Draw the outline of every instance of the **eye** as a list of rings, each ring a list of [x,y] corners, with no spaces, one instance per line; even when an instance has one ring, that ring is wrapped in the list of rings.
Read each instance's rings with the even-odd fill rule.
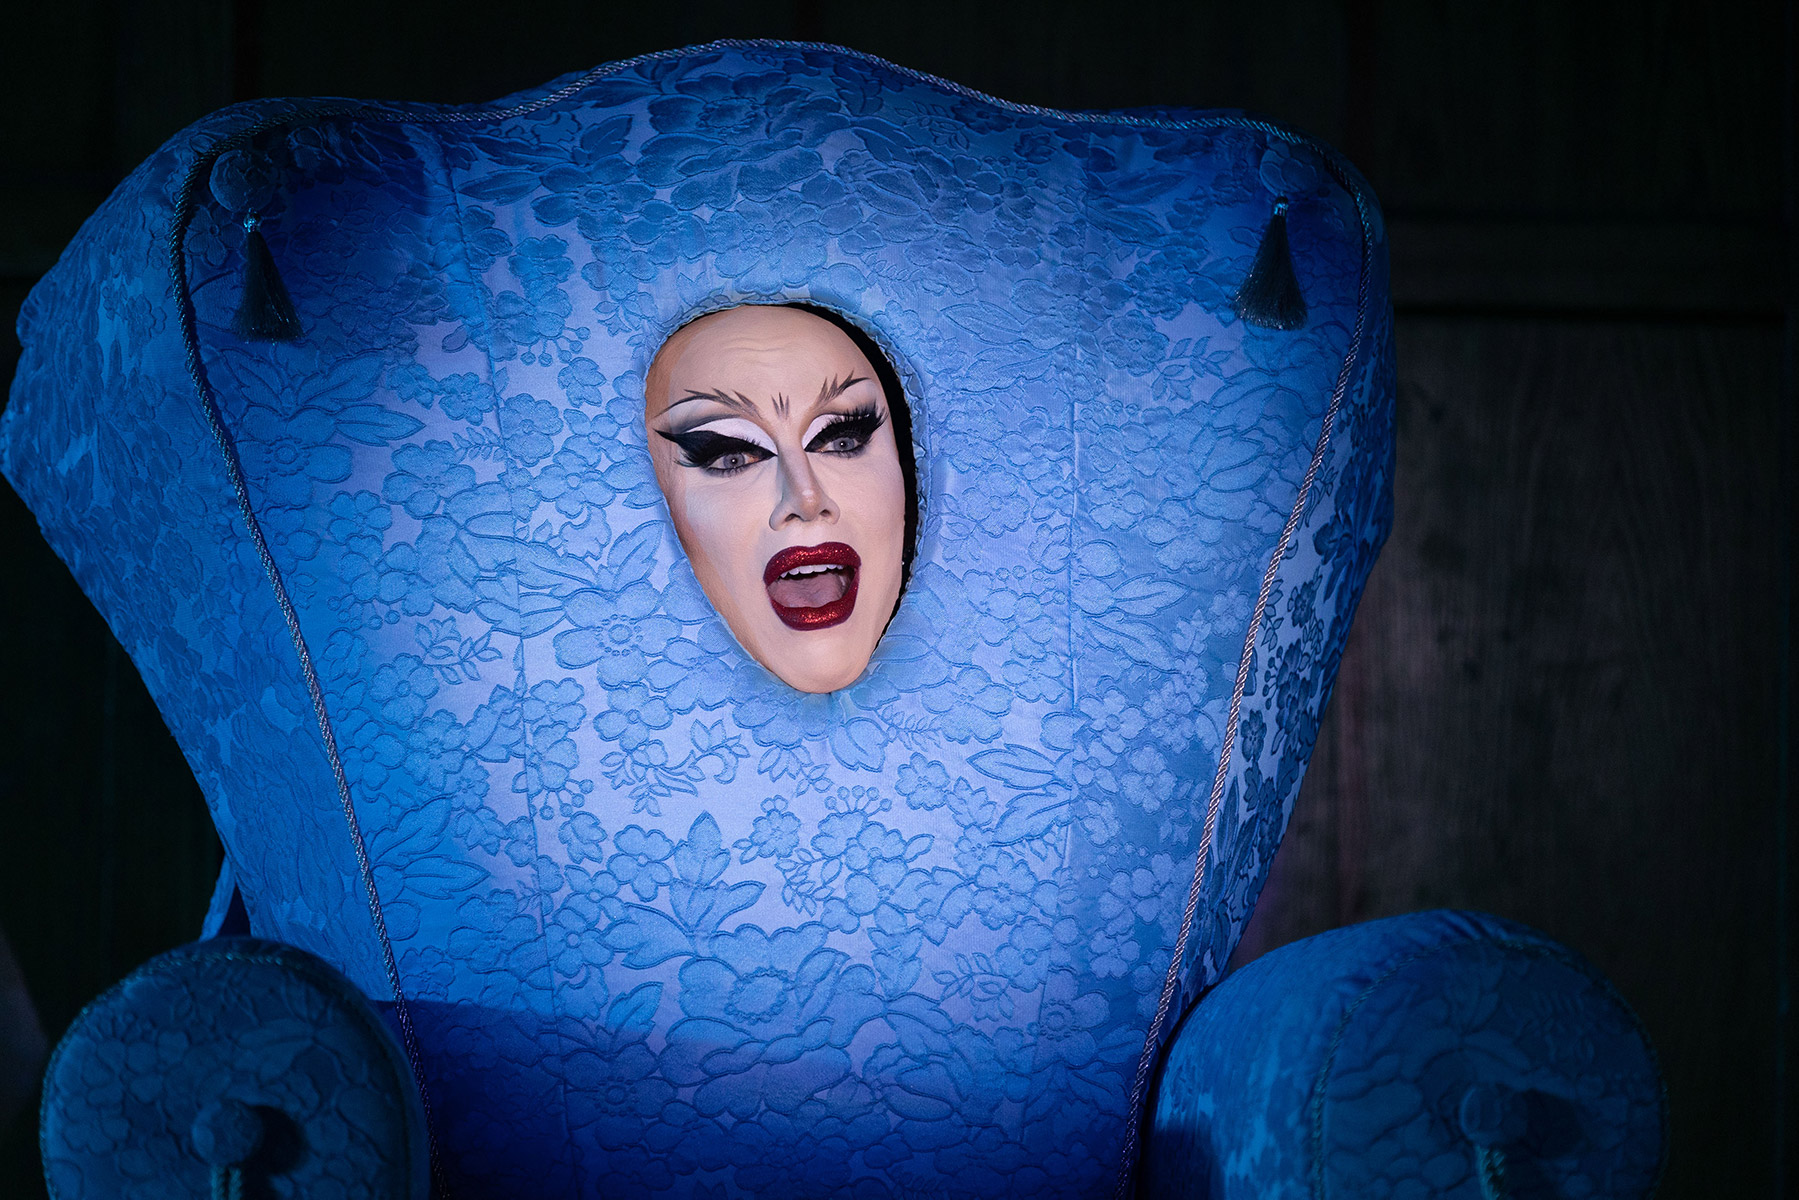
[[[810,453],[827,453],[847,456],[861,453],[886,418],[871,406],[844,414],[826,414],[815,419],[807,432],[805,448]]]
[[[727,446],[708,459],[703,459],[695,464],[713,474],[728,475],[734,474],[769,457],[764,451],[747,443],[739,443],[734,446]]]
[[[773,456],[773,449],[747,439],[702,428],[678,433],[658,431],[659,435],[673,443],[681,450],[685,464],[719,476],[733,475]]]

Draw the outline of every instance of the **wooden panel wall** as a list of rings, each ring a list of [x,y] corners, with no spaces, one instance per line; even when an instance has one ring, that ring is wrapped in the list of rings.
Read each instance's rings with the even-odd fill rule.
[[[1610,975],[1646,1024],[1667,1072],[1675,1146],[1664,1196],[1770,1195],[1775,1126],[1776,981],[1773,930],[1778,699],[1778,329],[1411,317],[1400,328],[1399,477],[1395,530],[1363,601],[1321,743],[1243,955],[1346,922],[1432,907],[1475,907],[1527,922],[1579,949]],[[1754,1153],[1717,1153],[1725,1121],[1730,1142]]]
[[[1441,5],[1372,4],[1374,60],[1346,127],[1365,138],[1359,159],[1391,216],[1400,377],[1396,528],[1367,591],[1313,766],[1239,960],[1337,924],[1428,907],[1476,907],[1534,924],[1578,949],[1610,975],[1647,1025],[1669,1079],[1672,1145],[1663,1197],[1790,1195],[1794,1116],[1790,1062],[1791,947],[1780,931],[1792,835],[1785,824],[1791,481],[1782,474],[1792,459],[1791,6]]]
[[[626,6],[543,0],[513,13],[470,1],[60,0],[0,16],[0,316],[8,330],[24,292],[117,179],[169,134],[231,98],[287,93],[481,101],[613,58],[724,36],[794,37],[843,43],[1010,98],[1068,108],[1171,104],[1251,108],[1338,143],[1373,182],[1390,219],[1399,325],[1400,433],[1397,526],[1368,590],[1305,790],[1239,959],[1348,921],[1439,905],[1483,908],[1532,923],[1585,953],[1614,979],[1652,1032],[1669,1079],[1674,1147],[1662,1197],[1783,1197],[1791,1191],[1794,1129],[1790,995],[1789,642],[1792,505],[1794,0],[1453,3],[1421,0],[1157,0],[1147,3],[786,0]],[[0,920],[43,1029],[54,1039],[80,1005],[144,958],[194,935],[218,852],[191,780],[122,655],[9,493],[0,507]],[[0,1143],[0,1196],[38,1196],[31,1112],[18,1113]],[[0,1048],[32,1043],[22,1015],[1,1031]],[[9,377],[17,346],[0,335],[0,381]]]

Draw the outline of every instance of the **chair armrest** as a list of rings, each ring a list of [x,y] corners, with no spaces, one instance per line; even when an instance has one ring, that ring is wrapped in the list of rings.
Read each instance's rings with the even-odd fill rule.
[[[1143,1156],[1144,1196],[1216,1200],[1300,1196],[1648,1196],[1659,1178],[1665,1147],[1665,1096],[1654,1054],[1635,1016],[1599,973],[1571,951],[1526,927],[1483,914],[1441,910],[1381,920],[1325,933],[1269,953],[1228,977],[1196,1005],[1177,1032],[1158,1082]]]
[[[51,1198],[101,1200],[222,1195],[362,1195],[388,1200],[423,1200],[428,1190],[429,1158],[419,1097],[400,1047],[378,1013],[347,979],[313,955],[282,944],[249,938],[221,938],[190,944],[153,959],[85,1009],[58,1045],[45,1077],[40,1132],[46,1181]]]

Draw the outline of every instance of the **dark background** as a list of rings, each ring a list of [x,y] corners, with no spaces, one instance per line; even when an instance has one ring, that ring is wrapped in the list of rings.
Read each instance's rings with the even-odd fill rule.
[[[728,35],[835,41],[1017,101],[1074,109],[1163,104],[1248,108],[1311,131],[1344,149],[1373,183],[1390,221],[1400,374],[1397,526],[1373,575],[1297,811],[1239,960],[1334,925],[1428,906],[1473,906],[1532,923],[1580,950],[1611,976],[1651,1032],[1669,1083],[1672,1147],[1663,1198],[1793,1195],[1790,617],[1794,323],[1794,2],[1197,0],[1160,3],[784,2],[494,5],[452,0],[414,6],[383,0],[53,0],[12,7],[0,23],[0,376],[11,379],[16,307],[80,222],[129,168],[184,124],[233,99],[284,94],[485,101],[600,62]],[[12,955],[1,954],[0,1023],[0,1196],[38,1196],[29,1064],[88,1000],[152,954],[195,936],[220,852],[195,786],[130,665],[10,491],[0,486],[0,920]]]

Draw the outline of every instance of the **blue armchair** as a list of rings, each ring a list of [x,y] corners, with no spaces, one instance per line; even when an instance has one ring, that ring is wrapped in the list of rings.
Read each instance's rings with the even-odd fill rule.
[[[201,943],[145,968],[78,1022],[50,1068],[44,1123],[46,1172],[58,1195],[423,1195],[428,1157],[440,1196],[835,1196],[1368,1195],[1646,1195],[1660,1161],[1662,1098],[1642,1032],[1599,978],[1536,934],[1475,914],[1428,914],[1336,932],[1266,957],[1216,988],[1287,822],[1361,588],[1389,525],[1394,385],[1383,226],[1367,187],[1327,148],[1264,121],[1202,112],[1066,113],[1010,104],[844,50],[793,43],[726,43],[621,62],[483,107],[266,100],[225,110],[180,135],[122,184],[28,301],[0,464],[135,660],[205,790],[228,854],[218,912],[236,897],[253,940]],[[889,360],[911,409],[921,529],[909,587],[865,677],[827,696],[796,693],[744,655],[701,593],[674,537],[644,449],[643,373],[666,335],[695,315],[741,303],[806,303],[850,322]]]

